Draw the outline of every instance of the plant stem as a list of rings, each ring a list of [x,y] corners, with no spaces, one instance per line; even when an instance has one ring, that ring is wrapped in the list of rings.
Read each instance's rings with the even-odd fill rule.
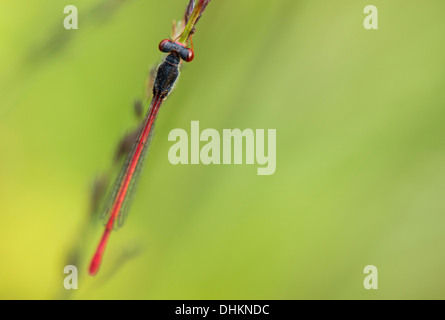
[[[185,46],[196,22],[200,16],[201,9],[203,5],[203,1],[202,0],[198,0],[199,2],[194,9],[193,13],[189,19],[187,24],[184,29],[178,41],[184,44]]]

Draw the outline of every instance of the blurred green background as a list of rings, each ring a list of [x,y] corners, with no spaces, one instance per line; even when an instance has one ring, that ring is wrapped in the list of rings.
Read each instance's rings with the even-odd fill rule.
[[[159,114],[155,135],[131,212],[125,227],[112,234],[100,273],[94,278],[87,276],[87,265],[102,232],[101,223],[86,229],[91,184],[95,176],[110,167],[116,142],[138,123],[133,114],[133,101],[143,96],[149,68],[163,57],[156,48],[160,40],[170,36],[172,19],[181,19],[187,0],[112,0],[32,1],[3,1],[0,7],[0,215],[0,299],[46,299],[59,298],[92,299],[336,299],[445,298],[445,199],[445,89],[445,26],[443,1],[362,0],[280,0],[212,0],[199,24],[194,39],[196,58],[184,67],[176,88]],[[199,119],[201,128],[277,129],[277,170],[273,176],[257,176],[256,165],[170,165],[168,133],[175,128],[190,130],[190,121]],[[79,289],[72,293],[63,290],[63,269],[78,244]],[[379,267],[379,290],[370,291],[363,289],[363,268],[370,264]],[[379,10],[379,30],[369,32],[363,28],[364,6],[374,4]],[[64,6],[72,4],[79,9],[79,30],[63,29]]]

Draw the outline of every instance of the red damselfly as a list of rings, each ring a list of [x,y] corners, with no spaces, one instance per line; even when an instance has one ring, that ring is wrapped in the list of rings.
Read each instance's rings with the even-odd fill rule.
[[[178,41],[167,39],[162,41],[159,45],[160,51],[168,54],[162,63],[158,67],[153,87],[153,96],[148,110],[136,139],[133,144],[122,169],[115,182],[111,193],[108,198],[103,214],[103,218],[106,222],[103,234],[96,251],[91,261],[89,269],[90,275],[94,275],[98,272],[108,240],[113,229],[121,227],[128,213],[144,161],[146,157],[154,124],[160,108],[162,104],[171,91],[179,75],[179,70],[180,66],[183,61],[190,62],[194,59],[194,50],[185,45],[195,32],[195,25],[199,19],[210,0],[198,0],[195,6],[195,1],[191,0],[188,5],[185,13],[184,20],[185,25],[182,34],[178,37]]]

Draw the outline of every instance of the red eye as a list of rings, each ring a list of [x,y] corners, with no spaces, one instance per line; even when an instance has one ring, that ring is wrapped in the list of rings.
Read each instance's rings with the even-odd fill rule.
[[[162,52],[164,52],[164,48],[166,44],[170,42],[170,40],[166,39],[162,40],[159,44],[159,50]]]
[[[192,49],[188,49],[188,54],[186,60],[186,62],[191,62],[194,58],[194,51]]]

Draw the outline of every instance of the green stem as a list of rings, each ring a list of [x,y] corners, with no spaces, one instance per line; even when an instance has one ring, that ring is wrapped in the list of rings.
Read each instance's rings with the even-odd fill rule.
[[[202,3],[201,1],[201,4],[196,6],[185,28],[178,41],[183,44],[186,45],[186,44],[191,32],[192,31],[197,19],[198,19],[200,11],[201,11]]]

